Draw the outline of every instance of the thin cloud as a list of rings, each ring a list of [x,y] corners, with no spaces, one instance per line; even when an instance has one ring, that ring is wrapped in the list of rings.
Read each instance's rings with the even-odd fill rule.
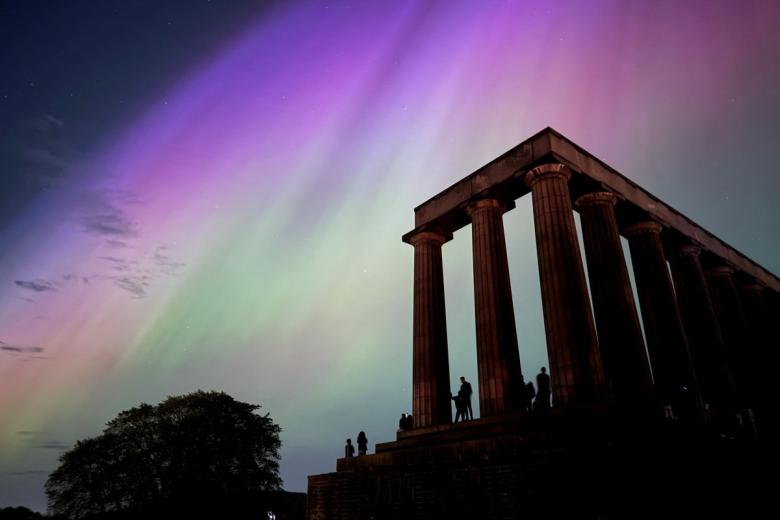
[[[152,256],[153,261],[156,267],[166,274],[176,275],[178,270],[182,268],[186,265],[184,262],[178,261],[164,252],[170,248],[167,246],[159,246]]]
[[[39,293],[50,291],[57,291],[57,288],[54,283],[47,280],[41,279],[36,279],[34,280],[14,280],[14,283],[21,288]]]
[[[133,196],[124,192],[112,190],[89,191],[83,195],[81,202],[81,213],[78,220],[82,230],[86,233],[107,238],[113,240],[137,238],[140,234],[139,226],[119,204],[140,204]]]
[[[18,345],[14,344],[9,344],[0,340],[0,352],[19,358],[20,356],[23,361],[35,359],[49,359],[45,356],[41,355],[45,350],[43,347]]]
[[[127,238],[133,238],[139,235],[137,226],[121,209],[108,207],[103,212],[88,215],[83,217],[81,221],[82,229],[88,233],[103,236],[117,236]]]
[[[67,451],[71,446],[63,442],[59,441],[46,441],[38,444],[38,448],[45,449],[49,449],[63,451]]]
[[[132,294],[137,298],[143,298],[147,295],[145,285],[149,285],[144,281],[143,277],[122,276],[122,277],[113,277],[114,284],[118,287]]]
[[[125,258],[116,257],[112,256],[103,256],[99,258],[106,261],[111,264],[111,269],[115,271],[123,272],[131,270],[131,264],[132,262]]]
[[[116,276],[108,276],[116,286],[128,292],[137,298],[143,298],[147,296],[148,288],[152,286],[154,279],[161,275],[175,276],[179,270],[185,266],[184,262],[179,261],[166,252],[172,248],[166,245],[159,245],[149,256],[145,256],[138,259],[107,255],[100,257],[111,265],[112,269],[124,273]]]
[[[8,473],[11,475],[19,476],[38,475],[44,474],[48,474],[51,472],[48,470],[33,469],[29,470],[13,471]]]
[[[30,118],[27,125],[32,129],[44,133],[55,131],[65,126],[65,121],[49,113],[44,113],[37,116]]]
[[[16,133],[16,137],[9,145],[14,152],[25,164],[24,178],[43,184],[51,186],[61,184],[68,173],[76,167],[80,153],[69,141],[65,121],[49,113],[43,113],[30,118],[22,128]]]
[[[117,273],[95,273],[88,275],[69,273],[60,275],[57,282],[40,279],[14,281],[17,285],[30,291],[43,292],[64,289],[71,283],[89,284],[94,280],[108,280],[117,287],[137,298],[145,298],[155,279],[163,275],[175,276],[187,265],[169,253],[172,248],[168,245],[158,245],[151,253],[142,255],[133,250],[96,257],[107,264],[107,268]],[[111,202],[111,197],[121,197],[126,204],[141,203],[129,193],[103,191],[87,193],[83,206],[82,225],[87,232],[96,233],[126,235],[136,235],[137,227],[124,214],[120,208]],[[125,248],[130,246],[127,242],[110,237],[103,240],[108,245]]]
[[[143,204],[142,199],[136,194],[132,192],[127,190],[117,189],[107,189],[103,192],[115,200],[120,204],[138,206]]]
[[[80,282],[84,284],[89,284],[89,277],[71,273],[60,275],[59,280],[48,280],[40,278],[28,280],[14,280],[15,285],[25,290],[37,293],[42,293],[58,291],[67,283]],[[20,296],[19,298],[30,303],[36,303],[36,301],[27,297]]]
[[[45,349],[41,347],[24,347],[8,345],[0,345],[0,350],[8,352],[23,353],[42,353]]]
[[[118,257],[108,256],[103,256],[99,258],[109,261],[109,262],[126,264],[127,263],[127,259]]]
[[[84,284],[88,284],[89,282],[89,277],[83,275],[71,274],[66,274],[62,276],[63,280],[70,282],[79,281],[80,281]]]

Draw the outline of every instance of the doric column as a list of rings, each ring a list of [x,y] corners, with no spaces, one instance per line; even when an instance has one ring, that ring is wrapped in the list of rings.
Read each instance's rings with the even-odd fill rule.
[[[734,409],[735,386],[727,365],[725,355],[725,347],[700,261],[701,248],[694,245],[683,245],[678,248],[675,254],[671,255],[670,261],[676,294],[691,355],[704,402],[721,410],[725,408]]]
[[[757,282],[751,282],[739,285],[739,291],[749,332],[748,340],[745,344],[747,369],[753,392],[751,405],[756,409],[757,419],[760,427],[764,432],[768,424],[776,423],[777,405],[774,389],[776,385],[772,382],[775,378],[775,364],[772,358],[776,352],[777,339],[773,338],[771,322],[764,295],[765,287]]]
[[[625,411],[643,409],[652,403],[653,385],[649,364],[617,225],[614,209],[617,199],[614,194],[607,192],[585,194],[577,200],[575,204],[580,213],[584,245],[599,344],[606,378],[613,402],[617,408]]]
[[[472,221],[473,262],[477,351],[480,412],[482,418],[519,410],[521,386],[523,382],[519,356],[503,223],[504,204],[500,200],[489,198],[475,201],[466,209]]]
[[[444,289],[441,246],[452,237],[432,231],[423,231],[411,237],[409,241],[414,247],[413,365],[413,419],[415,428],[451,423],[451,407]]]
[[[754,370],[753,378],[759,379],[755,383],[761,384],[766,382],[756,377],[755,369],[765,367],[769,371],[773,370],[773,363],[769,362],[769,352],[774,353],[777,339],[773,342],[770,316],[764,292],[768,289],[758,283],[744,283],[739,286],[739,293],[744,311],[750,339],[747,342],[747,363],[750,370]]]
[[[698,420],[701,416],[702,403],[690,355],[660,237],[662,226],[652,220],[635,224],[623,231],[628,239],[644,328],[654,379],[656,396],[666,412],[675,415],[682,414]]]
[[[770,288],[766,288],[763,292],[763,297],[768,318],[774,320],[780,318],[780,293]],[[780,339],[774,334],[772,344],[776,349],[780,344]]]
[[[730,370],[736,381],[738,394],[742,405],[751,406],[755,389],[750,373],[749,364],[749,347],[750,333],[745,313],[739,293],[733,277],[734,269],[726,265],[714,267],[708,271],[708,285],[721,331],[726,345],[726,357]]]
[[[763,296],[764,286],[758,283],[746,283],[739,286],[739,292],[745,313],[746,321],[751,334],[751,342],[755,344],[767,344],[766,337],[768,327],[766,306]]]
[[[534,220],[546,335],[554,402],[554,406],[600,403],[607,403],[607,397],[600,354],[598,348],[584,272],[575,227],[574,218],[568,186],[570,172],[563,164],[546,164],[533,169],[526,174],[525,181],[532,191]]]

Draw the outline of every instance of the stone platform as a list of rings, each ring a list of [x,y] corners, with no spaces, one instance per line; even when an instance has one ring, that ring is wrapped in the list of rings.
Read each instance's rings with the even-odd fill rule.
[[[309,519],[406,519],[471,518],[488,519],[521,518],[697,518],[708,512],[723,513],[732,507],[741,519],[747,508],[759,503],[762,485],[754,478],[763,463],[760,446],[747,440],[721,438],[702,430],[683,430],[676,424],[629,424],[597,409],[575,411],[514,414],[398,433],[396,441],[376,444],[376,454],[337,460],[337,472],[309,477],[307,514]]]

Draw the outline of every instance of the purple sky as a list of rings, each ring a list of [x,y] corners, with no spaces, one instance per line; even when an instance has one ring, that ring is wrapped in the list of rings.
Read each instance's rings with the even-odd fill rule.
[[[399,414],[410,410],[412,249],[399,240],[413,225],[413,207],[544,127],[550,125],[773,272],[780,272],[777,154],[780,142],[780,3],[767,1],[446,1],[415,2],[83,1],[58,2],[0,2],[0,423],[0,504],[46,508],[42,485],[60,453],[78,439],[99,433],[104,423],[125,408],[198,389],[217,389],[262,406],[283,428],[282,474],[287,489],[305,491],[306,475],[334,470],[345,439],[365,429],[371,445],[392,439]],[[526,197],[505,218],[521,359],[527,378],[546,362],[530,203]],[[464,374],[476,386],[470,236],[466,228],[444,250],[452,379]]]

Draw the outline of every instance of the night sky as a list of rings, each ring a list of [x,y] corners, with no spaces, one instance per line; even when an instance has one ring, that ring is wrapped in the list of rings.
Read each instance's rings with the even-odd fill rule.
[[[288,490],[305,491],[306,475],[334,470],[345,439],[365,429],[371,444],[392,440],[400,413],[411,410],[412,249],[399,238],[413,227],[413,207],[541,129],[550,125],[774,273],[780,273],[777,155],[780,145],[780,3],[774,1],[392,1],[97,0],[77,1],[0,0],[0,504],[45,509],[44,482],[60,454],[78,439],[98,434],[107,420],[130,406],[200,389],[224,390],[240,400],[261,404],[283,428],[282,476]],[[532,377],[546,361],[530,199],[524,198],[504,218],[521,356],[525,377]],[[452,385],[461,374],[476,386],[470,231],[466,227],[444,249]]]

